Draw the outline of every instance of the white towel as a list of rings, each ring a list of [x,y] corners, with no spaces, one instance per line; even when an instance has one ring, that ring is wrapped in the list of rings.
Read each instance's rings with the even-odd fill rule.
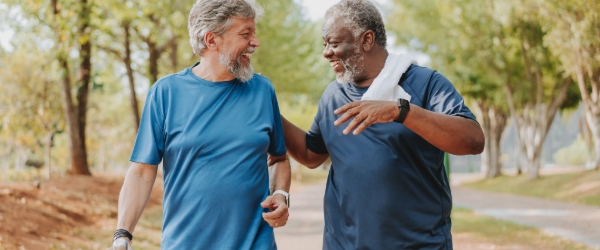
[[[412,64],[418,65],[414,59],[406,55],[398,55],[389,53],[383,69],[375,79],[365,94],[363,95],[361,100],[376,100],[397,101],[398,98],[402,98],[408,100],[410,103],[411,97],[403,88],[399,86],[399,81],[402,76]]]

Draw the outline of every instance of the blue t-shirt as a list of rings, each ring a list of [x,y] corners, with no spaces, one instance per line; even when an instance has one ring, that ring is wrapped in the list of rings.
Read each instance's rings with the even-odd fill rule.
[[[189,67],[183,71],[160,79],[148,92],[136,141],[130,161],[158,165],[163,159],[164,181],[163,224],[161,249],[276,249],[273,230],[262,217],[263,208],[259,205],[269,194],[267,155],[281,156],[286,153],[280,114],[273,86],[267,78],[256,74],[250,81],[243,83],[236,79],[228,82],[210,82],[195,76]]]
[[[325,221],[323,249],[335,250],[350,249],[452,249],[450,212],[452,207],[450,189],[443,162],[444,152],[432,145],[403,125],[395,122],[373,124],[358,135],[343,135],[342,131],[350,122],[335,127],[334,122],[341,115],[335,115],[334,110],[350,102],[359,101],[369,87],[359,88],[352,84],[340,84],[335,81],[327,87],[321,98],[315,120],[307,135],[307,148],[316,153],[330,155],[332,163],[328,179],[324,202]],[[476,119],[465,104],[463,99],[450,82],[440,74],[428,68],[412,65],[400,80],[400,85],[412,97],[411,103],[433,112]]]

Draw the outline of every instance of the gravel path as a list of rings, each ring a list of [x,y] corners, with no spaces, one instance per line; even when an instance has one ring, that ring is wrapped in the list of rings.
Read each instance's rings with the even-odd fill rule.
[[[322,182],[304,187],[297,191],[290,194],[290,216],[286,226],[275,229],[275,236],[278,249],[287,250],[313,250],[322,249],[324,221],[323,208],[323,200],[326,183]]]
[[[533,197],[510,194],[493,193],[460,187],[452,187],[452,193],[454,206],[464,207],[479,213],[489,215],[501,219],[536,227],[541,229],[548,234],[561,236],[586,245],[600,249],[600,208]]]

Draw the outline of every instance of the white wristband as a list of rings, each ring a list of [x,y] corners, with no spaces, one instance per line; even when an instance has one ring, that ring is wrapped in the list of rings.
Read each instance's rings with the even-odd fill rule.
[[[290,205],[289,198],[289,193],[286,192],[282,190],[277,190],[271,195],[279,194],[283,194],[286,199],[286,204],[288,207],[288,209]]]

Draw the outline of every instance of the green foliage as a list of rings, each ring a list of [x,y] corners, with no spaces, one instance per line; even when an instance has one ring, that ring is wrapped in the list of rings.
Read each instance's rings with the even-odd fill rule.
[[[283,93],[299,93],[309,95],[313,101],[318,99],[326,87],[335,77],[326,59],[322,57],[322,46],[321,31],[322,23],[313,23],[303,20],[300,6],[292,0],[263,0],[258,2],[265,8],[265,15],[257,24],[257,36],[261,44],[252,60],[256,72],[260,72],[270,79],[275,87],[278,94]]]
[[[572,144],[561,149],[556,152],[553,156],[557,163],[561,164],[570,165],[582,165],[586,164],[589,158],[593,156],[589,155],[590,151],[591,152],[588,148],[584,140],[582,139],[581,134],[579,134],[576,141]]]

